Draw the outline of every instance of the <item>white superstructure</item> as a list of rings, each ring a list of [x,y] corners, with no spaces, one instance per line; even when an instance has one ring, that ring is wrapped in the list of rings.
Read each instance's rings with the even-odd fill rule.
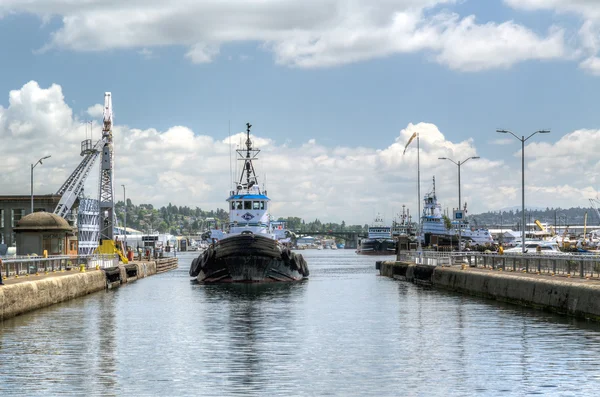
[[[482,245],[488,243],[493,245],[493,239],[489,231],[484,228],[477,228],[471,227],[467,220],[463,220],[462,222],[452,221],[449,230],[446,226],[442,212],[441,206],[437,201],[435,190],[435,177],[433,180],[433,191],[424,196],[424,206],[421,220],[422,222],[422,232],[420,236],[421,241],[425,241],[425,235],[429,234],[458,240],[459,228],[461,232],[461,237],[463,241],[471,241],[472,244],[478,244]]]
[[[380,214],[377,214],[373,223],[368,229],[368,239],[388,239],[392,237],[391,231],[391,227],[384,224],[384,221]]]

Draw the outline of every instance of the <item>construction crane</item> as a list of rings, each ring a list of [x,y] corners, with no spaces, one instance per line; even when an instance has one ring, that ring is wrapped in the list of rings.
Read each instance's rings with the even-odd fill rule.
[[[100,167],[99,189],[100,233],[100,244],[96,252],[103,254],[118,254],[123,263],[129,263],[124,256],[123,247],[117,247],[114,240],[114,227],[115,223],[114,214],[114,198],[113,171],[114,167],[113,138],[112,128],[113,122],[112,97],[110,92],[105,92],[103,116],[103,120],[102,139],[103,143],[102,152],[102,161]]]
[[[111,93],[106,91],[103,115],[103,121],[102,138],[103,142],[102,155],[102,161],[100,167],[99,190],[100,216],[100,240],[113,240],[114,234],[114,225],[113,168],[114,164],[113,151],[113,137],[112,132],[113,118]]]
[[[78,166],[59,189],[56,194],[61,196],[58,204],[53,213],[64,218],[69,214],[77,198],[82,194],[85,182],[98,156],[100,150],[103,144],[103,140],[99,140],[93,147],[91,139],[87,139],[81,142],[81,151],[80,155],[84,157]]]
[[[104,254],[118,254],[123,262],[128,263],[121,249],[117,249],[114,239],[114,209],[113,186],[113,171],[114,165],[112,128],[113,124],[112,101],[110,92],[106,92],[103,116],[102,138],[93,145],[91,139],[82,140],[80,155],[85,157],[57,192],[61,197],[54,213],[64,218],[69,214],[77,198],[81,198],[85,182],[98,157],[102,152],[102,162],[100,167],[99,190],[99,198],[97,206],[87,200],[82,210],[85,216],[80,218],[89,220],[84,224],[78,225],[79,233],[79,240],[83,243],[80,248],[80,254],[89,254],[93,251]],[[88,241],[99,236],[100,246],[98,246],[98,241]]]
[[[535,223],[541,231],[545,234],[547,234],[548,233],[546,229],[541,223],[539,220],[535,220]]]

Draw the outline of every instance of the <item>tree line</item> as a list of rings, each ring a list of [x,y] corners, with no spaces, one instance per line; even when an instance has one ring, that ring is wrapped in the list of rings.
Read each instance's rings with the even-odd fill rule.
[[[229,216],[226,210],[219,208],[215,210],[204,210],[198,207],[178,206],[170,204],[156,209],[152,204],[143,204],[135,205],[129,198],[126,203],[120,201],[115,204],[115,214],[118,225],[122,227],[126,223],[127,228],[135,229],[144,233],[169,233],[175,235],[188,235],[199,234],[215,226],[222,228],[228,223]],[[308,231],[312,232],[319,231],[366,231],[369,225],[346,225],[345,220],[340,223],[330,222],[322,222],[318,219],[307,221],[298,217],[280,217],[276,221],[285,221],[289,230]],[[209,223],[213,218],[216,223]]]

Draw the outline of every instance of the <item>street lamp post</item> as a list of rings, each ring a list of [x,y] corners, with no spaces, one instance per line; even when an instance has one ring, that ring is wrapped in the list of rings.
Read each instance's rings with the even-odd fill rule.
[[[126,194],[126,189],[124,184],[122,184],[124,197],[124,248],[126,252],[127,250],[127,234],[126,229],[127,213]]]
[[[51,155],[49,155],[39,159],[35,164],[31,164],[31,213],[35,212],[34,211],[34,202],[33,183],[33,171],[35,167],[39,164],[43,164],[42,160],[43,160],[47,159],[51,157]]]
[[[456,162],[450,158],[442,157],[438,158],[441,160],[446,160],[450,161],[455,164],[458,168],[458,210],[460,211],[462,207],[461,206],[461,166],[469,160],[472,159],[479,159],[479,156],[473,156],[468,158],[461,162],[461,161]],[[462,232],[461,225],[462,227],[462,220],[460,218],[458,228],[458,246],[460,251],[462,248],[461,242],[462,242],[461,236]]]
[[[523,136],[520,138],[512,132],[508,130],[497,129],[496,132],[505,134],[508,133],[514,136],[517,140],[521,141],[522,145],[522,229],[522,254],[525,254],[525,226],[526,222],[525,215],[525,193],[524,170],[524,163],[525,159],[524,152],[524,143],[533,136],[538,133],[544,134],[551,132],[548,130],[540,130],[536,131],[530,135],[526,138]]]

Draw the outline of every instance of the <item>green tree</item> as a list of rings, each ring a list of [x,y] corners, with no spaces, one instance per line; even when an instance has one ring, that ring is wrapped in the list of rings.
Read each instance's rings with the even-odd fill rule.
[[[168,230],[168,225],[165,221],[161,221],[157,228],[158,232],[161,233],[166,233]]]

